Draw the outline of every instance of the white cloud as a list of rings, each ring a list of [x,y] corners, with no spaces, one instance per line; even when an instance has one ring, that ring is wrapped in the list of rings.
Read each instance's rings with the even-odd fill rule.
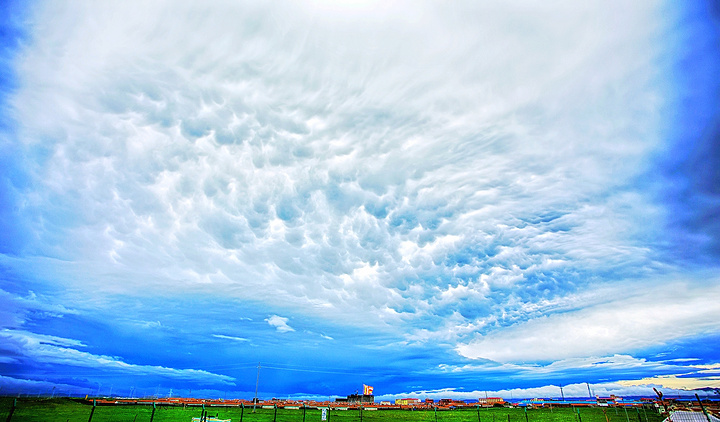
[[[616,297],[604,303],[594,304],[577,310],[540,317],[492,332],[457,347],[458,353],[465,357],[488,359],[499,362],[530,362],[547,361],[641,350],[650,346],[684,338],[715,333],[720,329],[720,309],[713,305],[714,298],[720,295],[720,285],[698,285],[678,282],[660,284],[662,288],[654,288],[659,284],[647,284],[645,291],[636,286],[631,290],[618,285]]]
[[[625,384],[624,382],[592,383],[573,383],[562,386],[562,394],[560,385],[547,385],[530,388],[519,388],[496,390],[489,390],[461,391],[451,388],[436,390],[418,390],[389,395],[378,396],[378,399],[393,399],[407,397],[431,398],[435,399],[450,398],[462,400],[475,400],[482,397],[501,397],[509,401],[518,401],[522,399],[543,398],[559,398],[563,396],[567,398],[589,398],[588,387],[593,397],[597,396],[608,397],[613,394],[619,397],[628,396],[655,397],[652,387],[661,387],[665,395],[682,396],[692,396],[691,392],[681,388],[666,386],[660,383]]]
[[[626,374],[642,373],[669,374],[678,374],[680,370],[685,375],[696,374],[702,374],[702,370],[699,370],[691,365],[672,365],[626,355],[615,354],[611,356],[600,356],[560,359],[547,364],[529,363],[499,363],[491,361],[482,361],[477,363],[458,365],[442,364],[437,367],[437,371],[457,374],[478,372],[489,374],[502,372],[512,373],[518,380],[552,379],[559,379],[566,376],[577,378],[583,373],[591,373],[597,371],[620,378]]]
[[[658,376],[643,378],[639,380],[622,380],[617,383],[625,387],[639,386],[644,386],[653,385],[679,390],[689,390],[709,387],[714,388],[720,388],[720,375],[701,377],[694,376],[690,377],[687,376],[679,377],[675,375],[667,375],[663,376]]]
[[[289,332],[296,331],[288,325],[289,318],[287,318],[276,315],[273,315],[264,320],[269,324],[269,325],[275,327],[277,331],[282,332]]]

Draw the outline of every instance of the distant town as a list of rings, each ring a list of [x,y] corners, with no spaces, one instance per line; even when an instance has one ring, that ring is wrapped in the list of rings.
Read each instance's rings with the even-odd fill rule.
[[[590,407],[635,408],[662,413],[679,410],[698,411],[707,411],[717,414],[720,410],[720,398],[704,398],[700,400],[691,397],[681,398],[663,398],[661,394],[653,398],[624,398],[613,395],[607,397],[554,399],[556,398],[539,398],[508,401],[500,397],[487,397],[469,400],[418,398],[401,398],[393,401],[381,400],[376,402],[373,394],[352,394],[347,396],[325,401],[280,399],[274,398],[267,400],[172,398],[91,398],[86,396],[85,399],[99,405],[136,405],[141,404],[167,406],[181,406],[238,407],[270,409],[317,409],[328,408],[334,410],[384,410],[388,409],[405,410],[425,410],[429,409],[444,410],[467,408],[482,408],[505,407],[510,408],[523,407],[529,409],[576,408]]]

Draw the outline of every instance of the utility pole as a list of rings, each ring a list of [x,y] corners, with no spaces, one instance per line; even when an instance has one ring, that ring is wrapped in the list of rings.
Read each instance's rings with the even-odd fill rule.
[[[253,413],[255,413],[256,406],[258,399],[258,395],[259,375],[260,369],[261,367],[260,362],[258,362],[257,369],[256,385],[255,396],[253,406]]]

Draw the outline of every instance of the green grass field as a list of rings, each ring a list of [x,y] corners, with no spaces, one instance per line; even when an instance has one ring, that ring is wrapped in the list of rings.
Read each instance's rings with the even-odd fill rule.
[[[478,409],[472,408],[440,411],[426,410],[390,410],[362,411],[363,422],[395,421],[410,422],[586,422],[660,422],[662,418],[657,412],[632,409],[614,408],[581,408],[578,413],[575,409],[531,409],[526,412],[521,408],[506,408]],[[89,422],[92,406],[77,400],[63,398],[46,399],[20,398],[10,421],[21,422]],[[120,405],[116,406],[97,406],[92,415],[92,422],[149,422],[152,416],[153,422],[190,422],[193,417],[199,417],[202,409],[198,407],[157,407],[154,416],[152,406],[144,405]],[[234,422],[303,422],[303,410],[287,409],[257,409],[254,414],[251,408],[207,407],[208,415],[212,417],[217,416],[221,419],[230,419]],[[361,422],[360,412],[356,410],[334,410],[329,414],[328,422]],[[6,422],[13,402],[13,398],[0,398],[0,422]],[[304,416],[305,422],[319,422],[321,418],[321,410],[317,409],[306,409]]]

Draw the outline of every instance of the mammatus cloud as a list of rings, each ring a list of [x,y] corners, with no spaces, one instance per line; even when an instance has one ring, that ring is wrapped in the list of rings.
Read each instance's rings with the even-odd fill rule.
[[[560,2],[553,6],[493,8],[464,5],[461,12],[426,4],[409,21],[402,6],[381,6],[371,15],[335,17],[304,6],[277,9],[271,5],[225,4],[201,13],[191,4],[162,3],[141,7],[127,3],[110,5],[46,3],[35,12],[32,42],[16,64],[21,86],[11,100],[34,188],[24,194],[23,213],[37,231],[33,251],[72,262],[98,277],[68,277],[63,283],[81,283],[99,291],[133,291],[141,279],[143,288],[191,292],[209,283],[229,294],[264,301],[271,290],[274,302],[358,324],[367,313],[379,327],[428,318],[435,328],[453,308],[471,321],[473,315],[500,314],[515,306],[513,300],[543,300],[582,286],[599,271],[611,271],[613,279],[653,271],[659,257],[641,241],[656,234],[642,229],[659,216],[649,198],[630,184],[657,145],[658,84],[650,67],[664,29],[649,19],[651,5],[614,4],[625,12],[608,16],[605,3]],[[520,23],[543,37],[524,38],[506,28]]]
[[[276,315],[273,315],[264,320],[271,326],[275,327],[278,332],[291,332],[296,330],[292,328],[288,324],[289,319],[287,318]]]

